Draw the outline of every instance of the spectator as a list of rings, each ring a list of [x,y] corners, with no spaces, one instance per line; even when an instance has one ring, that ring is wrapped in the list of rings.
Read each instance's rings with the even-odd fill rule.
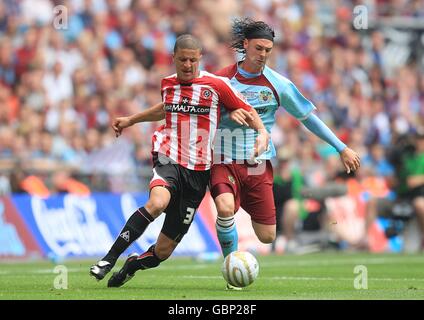
[[[262,1],[252,0],[215,2],[210,0],[180,1],[177,7],[173,1],[143,0],[108,1],[69,0],[64,3],[68,10],[68,28],[64,30],[52,28],[53,9],[60,1],[40,0],[40,5],[33,9],[30,1],[2,0],[0,6],[0,132],[5,127],[13,131],[13,143],[0,141],[0,174],[4,176],[10,175],[10,159],[25,161],[41,154],[41,135],[51,135],[52,154],[58,166],[70,166],[84,175],[92,168],[88,156],[101,157],[108,167],[118,167],[116,158],[110,155],[110,147],[115,141],[109,134],[109,120],[125,114],[136,113],[159,100],[159,80],[170,73],[171,45],[177,36],[184,33],[200,34],[205,48],[202,68],[214,72],[234,60],[232,51],[228,47],[228,28],[233,17],[253,16],[256,20],[261,19],[273,26],[277,35],[271,67],[294,81],[295,85],[313,101],[317,101],[318,114],[341,137],[363,156],[368,154],[374,177],[384,177],[390,170],[383,160],[374,159],[374,144],[380,144],[378,154],[387,153],[397,135],[416,131],[424,126],[424,78],[421,74],[424,48],[420,42],[409,42],[408,37],[389,37],[384,27],[359,31],[352,28],[352,10],[358,1],[344,1],[342,7],[333,1]],[[282,112],[277,114],[273,140],[300,158],[307,180],[319,178],[322,165],[331,154],[330,150],[320,145]],[[124,147],[139,167],[128,165],[130,177],[150,170],[150,141],[144,137],[151,135],[156,128],[156,124],[147,124],[125,133],[129,147]],[[419,19],[423,17],[420,1],[405,0],[400,7],[398,2],[367,1],[370,17],[402,17],[406,19]],[[116,191],[126,191],[125,183],[108,187]],[[136,181],[145,186],[147,178],[142,176]],[[36,173],[29,168],[26,174]]]
[[[63,67],[61,62],[57,61],[53,66],[52,70],[45,75],[43,81],[44,88],[47,94],[48,100],[52,107],[57,107],[60,102],[65,99],[70,99],[73,94],[73,87],[71,79],[69,75],[64,72]]]
[[[411,141],[410,136],[403,136],[392,149],[392,161],[396,169],[395,185],[392,187],[395,191],[394,195],[390,194],[386,197],[382,198],[374,197],[369,201],[367,208],[367,222],[365,227],[368,228],[378,215],[396,219],[397,218],[408,218],[415,213],[418,225],[421,231],[422,241],[421,249],[424,250],[424,134],[416,134]],[[367,246],[366,238],[363,245]]]
[[[390,179],[394,174],[394,168],[387,159],[385,153],[383,146],[380,144],[376,143],[369,146],[370,152],[363,159],[362,165],[366,170],[368,167],[372,174],[382,177]]]

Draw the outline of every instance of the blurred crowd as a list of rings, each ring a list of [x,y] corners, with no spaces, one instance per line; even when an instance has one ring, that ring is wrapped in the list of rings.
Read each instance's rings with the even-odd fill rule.
[[[398,17],[422,20],[424,16],[424,0],[363,1],[223,0],[2,0],[0,6],[0,193],[15,192],[38,193],[108,191],[120,192],[145,190],[151,172],[150,161],[151,135],[158,124],[140,124],[125,130],[123,136],[116,140],[109,123],[116,117],[136,113],[160,101],[160,79],[175,72],[171,58],[174,41],[179,34],[191,33],[199,37],[204,45],[202,68],[212,72],[235,62],[237,57],[228,45],[231,23],[234,18],[247,17],[267,22],[276,30],[276,39],[269,66],[293,81],[304,95],[316,104],[318,116],[337,133],[340,138],[361,155],[364,164],[357,179],[367,176],[388,177],[396,171],[385,154],[399,136],[414,134],[424,126],[424,104],[423,47],[418,38],[392,29],[388,30],[373,23],[382,18]],[[278,158],[300,169],[308,185],[321,185],[340,169],[340,161],[334,161],[335,150],[317,139],[282,109],[277,113],[277,124],[272,133],[278,152]],[[366,6],[369,20],[368,29],[354,29],[354,6]]]

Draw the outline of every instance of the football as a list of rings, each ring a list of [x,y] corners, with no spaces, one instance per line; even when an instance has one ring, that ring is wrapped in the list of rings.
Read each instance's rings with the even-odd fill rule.
[[[221,271],[225,280],[230,284],[236,287],[245,287],[253,283],[257,277],[259,272],[259,265],[257,260],[251,253],[244,251],[236,251],[229,254],[224,260]]]

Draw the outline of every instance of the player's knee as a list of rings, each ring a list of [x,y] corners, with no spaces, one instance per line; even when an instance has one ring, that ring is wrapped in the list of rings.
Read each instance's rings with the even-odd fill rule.
[[[272,243],[276,238],[276,232],[275,230],[271,231],[271,230],[264,233],[261,233],[257,235],[259,240],[263,243],[266,244]]]
[[[235,208],[234,203],[235,202],[227,199],[221,199],[217,198],[215,201],[218,213],[218,216],[223,217],[230,217],[234,215]]]
[[[155,218],[163,212],[166,208],[168,204],[169,203],[165,200],[167,199],[162,199],[158,197],[153,197],[155,198],[150,198],[148,202],[146,203],[145,208],[151,215]]]
[[[157,244],[155,247],[155,255],[162,261],[163,261],[169,258],[174,250],[175,248],[176,247],[170,244],[160,245]]]

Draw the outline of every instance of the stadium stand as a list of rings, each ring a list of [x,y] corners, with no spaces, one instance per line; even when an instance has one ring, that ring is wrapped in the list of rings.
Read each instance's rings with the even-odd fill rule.
[[[258,20],[264,20],[275,28],[277,37],[269,66],[292,80],[304,95],[316,104],[318,114],[341,138],[361,155],[367,170],[360,170],[356,177],[361,194],[377,193],[390,187],[387,180],[392,165],[386,158],[386,153],[398,136],[413,134],[424,127],[424,7],[419,0],[392,1],[378,0],[361,1],[225,0],[182,0],[178,1],[164,0],[38,0],[36,6],[29,0],[14,1],[4,0],[0,4],[0,194],[25,192],[47,194],[72,190],[85,194],[94,191],[129,192],[146,191],[151,172],[150,159],[151,135],[158,124],[141,124],[130,128],[117,140],[110,128],[110,121],[117,116],[136,113],[159,101],[159,79],[174,72],[171,61],[172,44],[178,35],[189,32],[202,39],[204,46],[203,69],[212,72],[232,63],[236,57],[227,44],[231,18],[248,16]],[[301,169],[309,187],[322,185],[326,180],[326,164],[336,151],[319,142],[281,108],[272,136],[280,154],[290,154],[290,165]],[[354,7],[366,4],[367,28],[356,28],[351,24],[355,14]],[[59,170],[68,172],[66,176],[53,175]],[[374,159],[375,148],[380,148],[379,159]],[[55,13],[57,5],[67,10]],[[58,20],[60,14],[66,14],[66,19]],[[369,191],[370,185],[381,189]]]

